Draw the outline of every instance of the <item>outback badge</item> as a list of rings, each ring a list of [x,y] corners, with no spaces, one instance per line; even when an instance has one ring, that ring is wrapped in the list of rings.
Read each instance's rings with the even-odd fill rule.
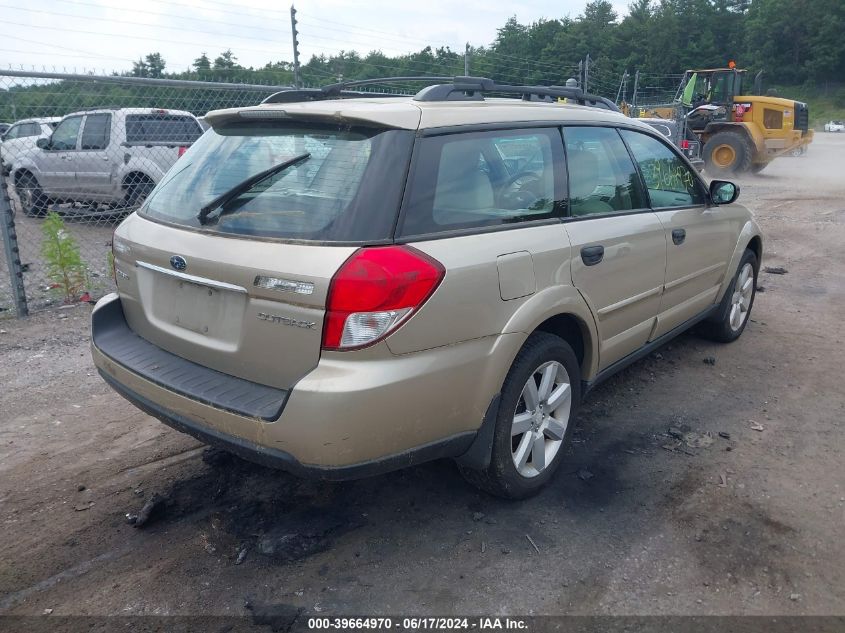
[[[175,255],[170,257],[170,263],[171,267],[178,271],[184,271],[187,267],[187,263],[184,257],[177,255]]]

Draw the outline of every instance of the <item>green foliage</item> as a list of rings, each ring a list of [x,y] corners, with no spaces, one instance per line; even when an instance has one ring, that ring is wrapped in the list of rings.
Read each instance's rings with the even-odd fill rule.
[[[213,69],[218,70],[232,69],[238,67],[237,59],[232,52],[231,49],[228,49],[223,52],[214,60]]]
[[[56,213],[51,211],[42,225],[43,238],[41,247],[42,255],[46,268],[47,277],[51,284],[51,288],[61,295],[66,303],[77,301],[87,287],[87,276],[85,264],[82,260],[79,247],[72,235],[68,232],[61,217]]]
[[[146,77],[159,78],[163,76],[164,70],[166,63],[160,53],[151,53],[133,63],[131,74],[137,77]]]
[[[208,57],[206,52],[202,52],[202,54],[196,59],[194,61],[192,65],[196,71],[211,70],[211,63]]]

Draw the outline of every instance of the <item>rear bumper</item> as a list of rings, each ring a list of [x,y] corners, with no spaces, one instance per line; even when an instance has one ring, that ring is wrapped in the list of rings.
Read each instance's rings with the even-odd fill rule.
[[[160,348],[133,332],[126,321],[121,303],[118,299],[102,303],[92,314],[92,342],[97,349],[113,361],[155,384],[212,407],[247,417],[272,422],[280,417],[290,391],[262,385],[216,371],[185,359]]]
[[[435,459],[460,456],[468,450],[475,438],[476,433],[465,433],[404,452],[379,459],[346,466],[320,466],[303,464],[292,455],[282,450],[251,442],[240,437],[222,432],[209,425],[202,424],[160,406],[123,385],[100,369],[99,374],[115,391],[141,410],[171,427],[209,445],[221,448],[250,461],[289,472],[301,477],[336,481],[362,478],[388,472]]]
[[[247,459],[305,476],[332,479],[358,478],[413,465],[436,458],[461,456],[469,449],[512,360],[525,338],[519,334],[483,338],[447,347],[398,356],[371,348],[360,354],[324,354],[316,368],[285,393],[278,419],[272,421],[243,414],[208,398],[201,400],[179,383],[144,374],[129,356],[121,359],[114,344],[104,344],[100,316],[122,314],[119,297],[113,294],[99,301],[92,318],[92,355],[96,366],[107,383],[136,406],[170,426],[210,444],[220,446]],[[127,342],[138,336],[127,327],[112,329]],[[242,379],[223,375],[236,388],[244,388]]]

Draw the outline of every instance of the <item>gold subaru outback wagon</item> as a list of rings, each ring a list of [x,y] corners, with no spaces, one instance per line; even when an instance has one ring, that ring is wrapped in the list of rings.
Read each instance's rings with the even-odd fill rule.
[[[428,86],[414,96],[374,96],[352,90],[352,84],[280,92],[257,106],[209,112],[210,129],[180,158],[143,204],[116,229],[113,242],[117,292],[99,300],[92,317],[92,356],[103,378],[121,395],[168,425],[244,457],[298,474],[333,479],[361,477],[443,457],[454,458],[469,481],[495,494],[520,499],[540,489],[559,467],[580,401],[593,386],[695,324],[723,343],[739,338],[750,316],[762,252],[761,234],[749,211],[734,203],[739,188],[726,181],[704,182],[693,165],[653,128],[621,115],[609,101],[569,88],[506,86],[481,78],[456,78],[454,82]]]

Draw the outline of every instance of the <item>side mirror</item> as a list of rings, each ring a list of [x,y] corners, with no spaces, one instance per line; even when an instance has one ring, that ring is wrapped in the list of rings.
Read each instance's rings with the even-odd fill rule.
[[[739,186],[729,181],[713,180],[710,184],[709,191],[712,202],[717,205],[730,204],[734,202],[739,197],[740,191]]]
[[[41,149],[45,149],[49,148],[50,143],[50,139],[44,137],[40,137],[36,142],[36,146]]]

